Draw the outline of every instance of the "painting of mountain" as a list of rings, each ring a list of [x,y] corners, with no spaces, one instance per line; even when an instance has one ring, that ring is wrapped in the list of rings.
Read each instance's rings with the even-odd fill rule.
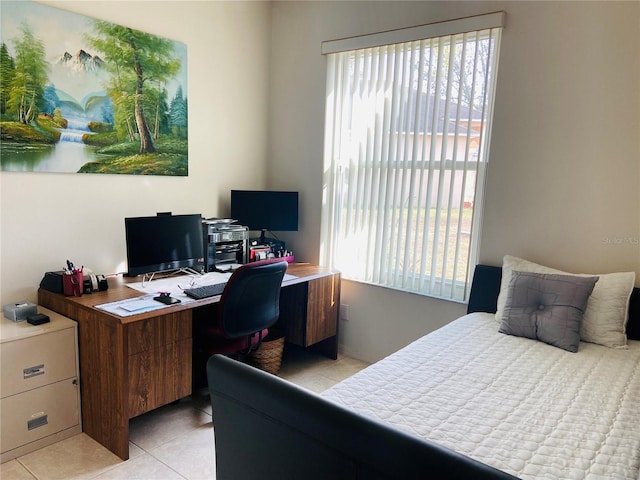
[[[188,144],[187,51],[185,44],[137,30],[28,1],[2,1],[0,6],[0,164],[3,171],[161,175],[188,176]]]

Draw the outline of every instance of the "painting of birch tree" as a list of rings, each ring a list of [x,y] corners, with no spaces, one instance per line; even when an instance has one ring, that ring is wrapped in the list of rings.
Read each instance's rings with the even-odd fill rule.
[[[187,53],[185,44],[127,27],[30,2],[1,2],[0,79],[0,160],[3,171],[62,172],[188,176],[188,150]]]

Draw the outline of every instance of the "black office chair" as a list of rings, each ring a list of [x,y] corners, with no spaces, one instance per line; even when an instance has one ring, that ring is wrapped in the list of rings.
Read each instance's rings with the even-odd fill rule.
[[[223,354],[238,358],[246,355],[257,348],[268,333],[268,329],[279,319],[279,303],[281,286],[288,263],[283,261],[275,263],[254,265],[250,263],[242,266],[233,272],[222,294],[220,301],[217,305],[217,312],[209,310],[209,315],[213,315],[215,321],[200,315],[194,326],[194,370],[199,370],[203,361],[215,354]],[[194,382],[201,384],[197,379],[194,373]]]

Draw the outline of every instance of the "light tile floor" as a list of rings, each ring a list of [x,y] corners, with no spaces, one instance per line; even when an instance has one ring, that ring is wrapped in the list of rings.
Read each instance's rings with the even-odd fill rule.
[[[107,480],[116,479],[139,480],[215,480],[215,462],[211,407],[207,390],[203,389],[176,404],[163,407],[131,420],[130,425],[130,458],[125,462],[83,433],[5,463],[0,466],[0,479],[5,480]],[[366,363],[341,355],[335,361],[286,344],[282,367],[279,376],[310,390],[320,392],[366,367]]]

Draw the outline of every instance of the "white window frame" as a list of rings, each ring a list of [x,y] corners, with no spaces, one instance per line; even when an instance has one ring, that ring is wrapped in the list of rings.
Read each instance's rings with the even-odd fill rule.
[[[327,56],[327,93],[321,241],[321,263],[342,270],[343,278],[461,302],[467,301],[469,280],[478,255],[483,197],[501,32],[505,22],[504,11],[484,15],[361,36],[323,42],[321,52]],[[436,82],[441,82],[443,66],[448,64],[448,77],[452,76],[453,48],[449,49],[450,57],[438,55],[437,61],[425,62],[424,52],[444,51],[444,47],[480,39],[490,36],[493,47],[483,84],[487,93],[482,102],[482,119],[475,159],[469,147],[468,134],[462,162],[456,146],[448,153],[445,139],[437,149],[434,136],[454,134],[458,142],[462,123],[471,126],[474,108],[468,108],[468,121],[461,113],[460,101],[454,109],[450,85],[436,84],[435,92],[446,91],[444,99],[429,95],[430,86],[422,94],[413,92],[406,85],[417,85],[428,69],[437,68]],[[439,226],[442,211],[446,219],[444,227],[435,227],[433,235],[449,235],[453,227],[456,238],[470,234],[469,251],[460,257],[458,242],[452,252],[448,252],[449,246],[439,247],[424,234],[418,242],[411,216],[425,215],[421,224],[426,231],[428,222]],[[450,205],[466,205],[463,197],[470,187],[473,201],[470,231],[461,231],[460,222],[450,225]],[[457,165],[462,167],[461,193],[453,195]],[[366,87],[353,80],[355,71],[359,72],[358,78],[375,78],[375,85]],[[445,112],[440,128],[437,118],[439,109]],[[411,128],[404,126],[402,118],[414,122]],[[401,64],[404,57],[409,65],[420,64],[420,69]],[[376,74],[377,62],[384,63],[384,68]],[[428,127],[427,113],[433,115],[432,126]],[[451,263],[455,266],[451,275],[446,273]],[[388,78],[403,79],[398,82],[387,83]],[[414,180],[420,185],[418,194],[414,189]],[[424,114],[420,131],[418,117]],[[419,60],[413,56],[418,50],[421,56]],[[346,105],[341,104],[342,98],[348,98]],[[420,93],[421,85],[412,89]],[[367,110],[365,115],[357,109]]]

